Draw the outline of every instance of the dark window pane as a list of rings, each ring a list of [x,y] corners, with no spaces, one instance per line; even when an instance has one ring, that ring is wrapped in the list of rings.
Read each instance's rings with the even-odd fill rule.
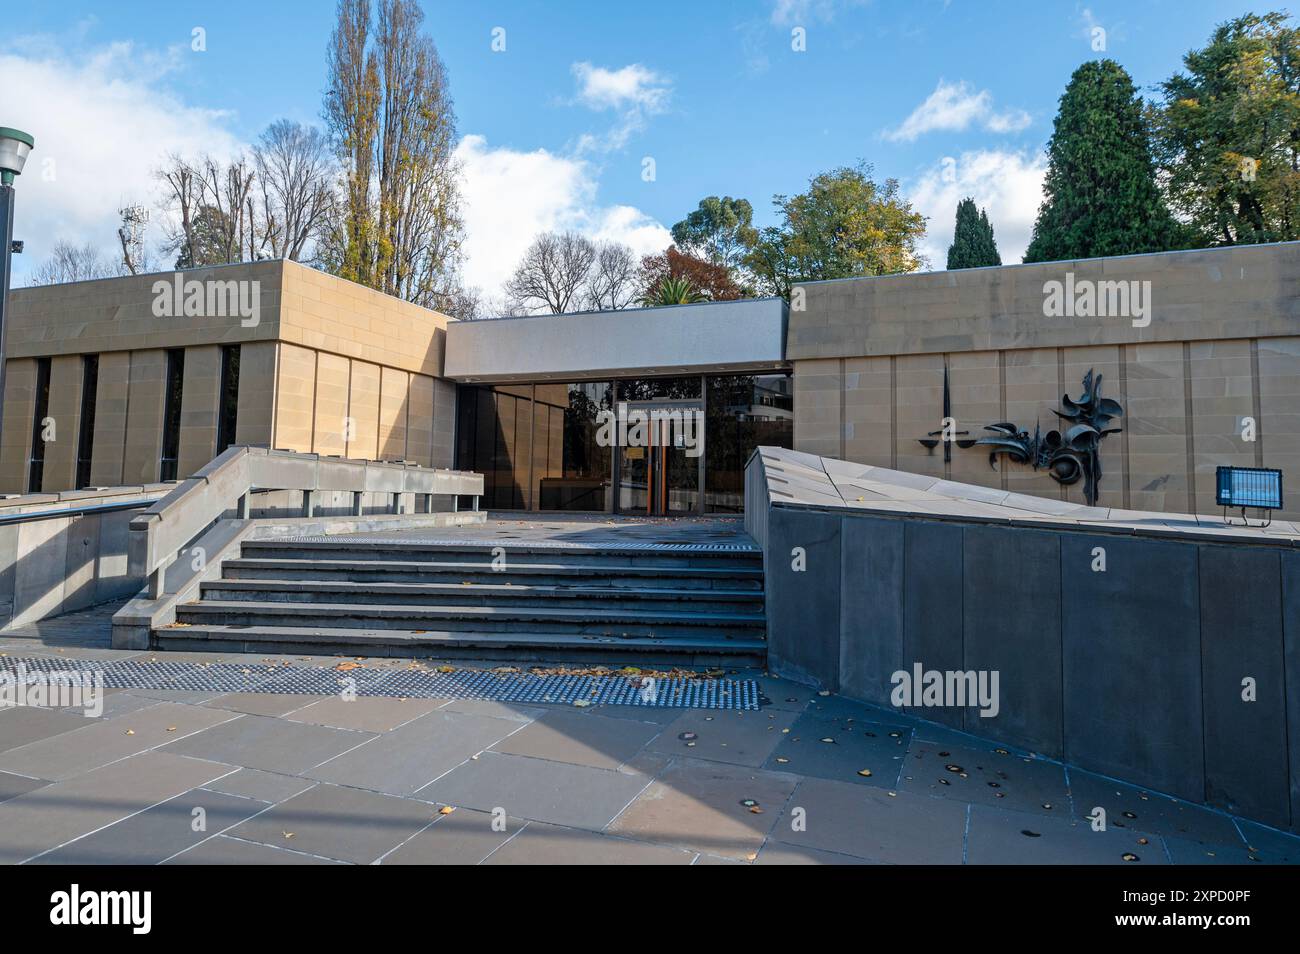
[[[622,379],[618,381],[618,401],[639,401],[665,399],[674,400],[697,398],[701,397],[701,375],[661,378],[636,378]]]
[[[744,505],[744,468],[750,454],[759,445],[793,448],[793,402],[792,379],[789,374],[712,377],[708,379],[706,458],[706,489],[705,504],[707,512],[742,513]]]
[[[37,358],[37,375],[28,481],[28,493],[38,493],[42,490],[44,460],[45,456],[45,420],[48,416],[51,361],[49,357]]]
[[[612,386],[610,382],[537,384],[533,438],[532,478],[534,510],[604,511],[609,510],[612,460],[610,448],[597,441],[599,411],[612,409]]]
[[[220,383],[217,455],[235,443],[237,428],[240,357],[241,353],[239,344],[222,347],[221,376]]]
[[[164,406],[162,452],[160,464],[160,480],[164,481],[177,479],[184,366],[184,351],[180,349],[166,351],[167,371]]]
[[[96,408],[99,355],[84,355],[83,360],[83,372],[76,472],[76,488],[81,489],[90,486]]]

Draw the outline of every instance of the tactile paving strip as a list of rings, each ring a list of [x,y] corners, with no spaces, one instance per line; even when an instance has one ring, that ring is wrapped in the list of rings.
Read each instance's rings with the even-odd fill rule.
[[[326,666],[180,662],[123,660],[114,662],[40,657],[5,657],[0,660],[0,671],[15,679],[22,673],[47,675],[61,673],[102,674],[104,687],[188,690],[203,692],[242,692],[335,695],[348,689],[359,696],[480,699],[504,702],[641,706],[657,708],[688,708],[756,710],[760,707],[758,686],[753,679],[703,679],[675,678],[655,679],[652,689],[637,679],[616,675],[506,673],[465,669],[446,671],[412,668],[354,666],[345,670]]]
[[[337,536],[307,536],[275,539],[276,546],[288,547],[298,543],[345,543],[360,550],[368,546],[432,546],[468,550],[486,549],[499,546],[504,548],[519,547],[543,549],[574,549],[589,550],[607,547],[612,550],[631,550],[700,553],[736,553],[759,554],[763,551],[755,545],[747,543],[691,543],[648,541],[607,541],[598,544],[579,542],[540,539],[510,538],[439,539],[435,538],[387,538],[377,537],[352,538]]]

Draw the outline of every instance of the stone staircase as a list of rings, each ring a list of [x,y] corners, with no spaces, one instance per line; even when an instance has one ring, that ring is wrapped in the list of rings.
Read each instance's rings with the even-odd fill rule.
[[[333,537],[246,541],[238,558],[224,561],[221,579],[202,583],[199,600],[176,607],[176,624],[155,630],[155,644],[162,649],[255,652],[416,656],[548,662],[614,663],[635,665],[762,666],[766,658],[762,552],[747,546],[668,545],[616,546],[513,544],[504,548],[485,542],[420,542]]]

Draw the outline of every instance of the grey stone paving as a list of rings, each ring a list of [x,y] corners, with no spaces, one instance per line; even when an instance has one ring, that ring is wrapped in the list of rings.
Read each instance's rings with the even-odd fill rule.
[[[87,719],[76,710],[0,708],[0,863],[352,864],[717,864],[1080,863],[1109,865],[1300,863],[1300,838],[892,712],[878,710],[758,673],[740,673],[754,679],[767,701],[760,711],[655,709],[629,706],[522,705],[490,700],[231,692],[119,689],[109,693],[103,718]],[[20,636],[0,637],[0,654],[78,659],[151,657],[107,650],[104,610],[51,621]],[[187,654],[187,661],[273,665],[287,660]],[[1093,832],[1089,817],[1098,806],[1107,813],[1107,831]]]

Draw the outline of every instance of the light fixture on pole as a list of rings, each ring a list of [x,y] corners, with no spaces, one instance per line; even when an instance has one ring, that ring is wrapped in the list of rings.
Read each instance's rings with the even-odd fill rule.
[[[13,183],[16,176],[22,173],[26,161],[34,145],[34,140],[31,135],[10,127],[0,127],[0,230],[3,240],[0,250],[0,405],[4,404],[6,319],[11,273],[11,255],[16,250],[21,251],[21,245],[13,241],[14,193]],[[2,445],[3,417],[0,413],[0,448]]]

